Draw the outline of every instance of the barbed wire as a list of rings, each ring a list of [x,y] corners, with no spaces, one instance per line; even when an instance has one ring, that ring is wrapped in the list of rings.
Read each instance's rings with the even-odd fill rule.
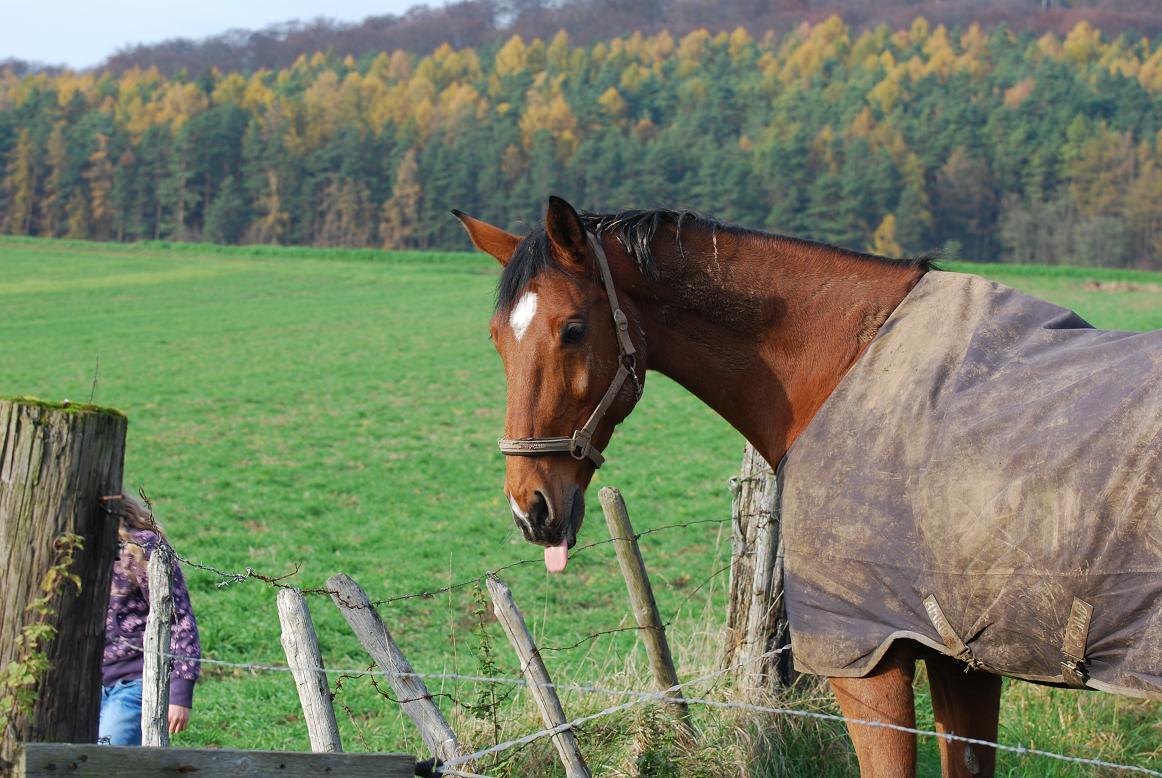
[[[533,742],[538,739],[576,728],[585,723],[655,699],[662,701],[680,703],[683,697],[669,695],[685,687],[704,682],[735,671],[747,665],[779,654],[792,648],[789,644],[689,680],[675,684],[660,692],[645,692],[626,690],[609,690],[598,687],[580,687],[576,690],[594,693],[630,695],[637,697],[628,702],[608,707],[600,712],[579,717],[563,724],[541,730],[526,736],[499,743],[471,754],[459,756],[448,760],[441,766],[442,770],[475,761],[481,757],[517,746]],[[556,685],[556,689],[569,689],[570,685]]]
[[[845,724],[887,729],[920,736],[924,736],[982,746],[1023,756],[1039,756],[1077,764],[1114,769],[1154,776],[1162,776],[1162,771],[1140,766],[1120,764],[1103,760],[1061,754],[1021,745],[1013,746],[997,742],[878,721],[853,718],[840,715],[781,707],[765,706],[749,703],[685,697],[679,698],[661,697],[661,702],[674,702],[682,700],[689,704],[725,709],[736,709],[745,711],[840,722]]]
[[[851,725],[893,730],[909,734],[986,747],[1020,756],[1036,756],[1075,764],[1130,772],[1162,778],[1162,771],[1145,767],[1057,753],[1018,744],[1014,746],[976,738],[823,712],[701,697],[674,696],[674,692],[733,672],[750,663],[772,657],[790,649],[787,645],[656,692],[647,692],[568,683],[533,684],[526,679],[453,673],[406,673],[369,669],[307,667],[298,669],[340,676],[333,698],[341,687],[343,678],[370,677],[376,692],[390,700],[395,699],[375,685],[375,676],[443,680],[512,685],[507,696],[516,688],[534,686],[578,693],[634,697],[630,700],[555,726],[502,742],[470,754],[454,757],[439,767],[440,774],[474,778],[490,777],[455,769],[460,765],[578,727],[584,724],[648,702],[675,703],[836,722]],[[445,586],[376,600],[364,605],[347,602],[339,592],[323,587],[298,589],[305,595],[327,595],[339,604],[352,609],[380,606],[410,599],[429,598],[477,584],[488,575],[543,561],[539,557],[517,560],[477,576]],[[218,576],[224,580],[216,585],[223,588],[248,580],[257,580],[279,589],[299,588],[283,583],[299,573],[302,565],[295,563],[291,571],[279,576],[265,575],[248,566],[242,571],[230,571],[183,557],[177,553],[158,529],[158,545],[180,563]],[[653,533],[705,524],[725,524],[733,519],[705,519],[650,528],[628,537],[615,536],[578,547],[573,555],[616,541],[638,540]],[[179,655],[164,651],[161,655],[168,659],[257,671],[294,672],[290,666],[240,662]],[[627,626],[596,632],[569,646],[539,648],[537,652],[570,650],[604,635],[658,627]],[[662,625],[661,629],[671,625],[688,600],[730,566],[714,571],[682,600],[671,619]],[[456,704],[469,709],[474,707],[446,693],[438,693]],[[144,653],[143,648],[121,638],[122,645]],[[141,496],[152,516],[152,504],[142,491]]]
[[[297,587],[284,582],[300,573],[302,563],[294,562],[291,571],[276,576],[261,573],[249,566],[240,571],[225,570],[211,564],[181,556],[168,541],[153,517],[152,503],[144,491],[140,489],[139,494],[149,513],[149,520],[158,539],[157,547],[162,548],[174,559],[183,565],[216,575],[223,580],[215,585],[219,588],[226,588],[248,580],[257,580],[278,589],[296,589],[304,595],[322,595],[330,597],[345,607],[354,610],[387,605],[412,599],[427,599],[480,583],[488,576],[530,564],[543,563],[543,557],[519,559],[483,573],[448,585],[372,600],[366,605],[347,601],[339,591],[324,587]],[[575,556],[593,548],[620,541],[635,541],[655,533],[707,524],[728,524],[732,519],[721,519],[701,519],[652,527],[635,533],[630,537],[613,536],[576,547],[570,552]],[[148,546],[132,541],[125,541],[121,545],[135,545],[148,552]],[[121,495],[102,497],[103,502],[116,501]],[[683,606],[697,590],[682,602]],[[106,509],[110,514],[117,511]]]
[[[678,703],[775,715],[839,722],[849,726],[853,725],[893,730],[909,734],[986,747],[1020,756],[1034,756],[1053,759],[1069,763],[1162,777],[1162,772],[1146,767],[1124,764],[1098,759],[1068,755],[1020,745],[1013,746],[992,741],[878,721],[848,717],[843,715],[733,701],[715,700],[703,697],[673,696],[672,693],[684,687],[706,681],[753,661],[768,658],[789,648],[785,646],[725,669],[676,684],[661,692],[622,692],[637,695],[637,699],[608,707],[599,712],[578,717],[562,724],[494,745],[471,754],[456,757],[445,762],[441,769],[444,775],[473,775],[455,769],[456,765],[468,763],[481,757],[573,729],[583,724],[621,711],[646,702]]]
[[[454,673],[402,673],[389,671],[342,668],[306,667],[301,669],[329,674],[357,674],[361,676],[406,677],[431,680],[456,680],[468,682],[506,684],[522,687],[538,686],[562,692],[629,697],[633,699],[575,719],[560,725],[496,744],[474,753],[448,760],[442,768],[445,775],[477,775],[454,770],[456,765],[467,763],[488,755],[529,743],[648,702],[677,703],[766,714],[830,721],[851,725],[888,729],[905,733],[992,748],[1022,756],[1037,756],[1081,765],[1114,769],[1162,778],[1162,772],[1151,768],[1063,754],[1021,745],[1009,745],[987,740],[822,712],[700,697],[674,696],[673,692],[731,673],[751,663],[771,658],[790,649],[789,644],[680,683],[661,691],[653,692],[570,683],[534,684],[523,678],[486,676]],[[293,672],[289,666],[237,662],[184,656],[163,652],[167,658],[260,671]],[[141,652],[140,647],[128,645]]]

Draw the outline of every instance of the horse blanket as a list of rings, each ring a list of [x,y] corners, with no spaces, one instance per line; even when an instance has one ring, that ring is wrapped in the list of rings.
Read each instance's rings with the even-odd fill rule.
[[[897,638],[908,638],[990,671],[1055,685],[1085,686],[1139,697],[1162,698],[1162,331],[1135,333],[1096,330],[1069,310],[971,275],[937,271],[926,274],[887,322],[781,462],[781,512],[785,554],[785,594],[796,669],[828,676],[864,676]]]

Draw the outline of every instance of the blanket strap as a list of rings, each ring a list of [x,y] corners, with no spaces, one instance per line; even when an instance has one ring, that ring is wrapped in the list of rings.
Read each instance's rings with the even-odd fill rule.
[[[930,595],[922,601],[930,620],[946,646],[955,658],[967,663],[972,667],[977,669],[980,665],[970,648],[961,640],[941,609],[934,595]]]
[[[1075,597],[1065,627],[1062,648],[1065,661],[1060,662],[1064,681],[1067,685],[1074,688],[1086,688],[1088,672],[1084,665],[1086,647],[1093,610],[1093,606]]]

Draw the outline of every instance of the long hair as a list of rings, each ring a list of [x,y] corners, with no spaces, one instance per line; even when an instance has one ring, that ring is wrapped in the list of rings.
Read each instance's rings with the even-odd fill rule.
[[[147,565],[145,550],[130,534],[132,530],[155,532],[160,542],[169,543],[161,526],[154,517],[151,509],[142,501],[128,494],[121,494],[117,514],[119,518],[118,538],[124,552],[120,558],[131,580]]]

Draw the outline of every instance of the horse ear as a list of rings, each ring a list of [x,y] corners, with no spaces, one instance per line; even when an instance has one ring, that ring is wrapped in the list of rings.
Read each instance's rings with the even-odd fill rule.
[[[453,209],[452,214],[458,218],[465,228],[474,246],[481,251],[494,257],[502,266],[507,265],[521,239],[495,226],[469,216],[460,211]]]
[[[587,240],[587,232],[574,208],[564,199],[550,195],[545,221],[546,230],[551,243],[560,250],[560,259],[571,263],[585,262],[584,258],[588,257]]]

